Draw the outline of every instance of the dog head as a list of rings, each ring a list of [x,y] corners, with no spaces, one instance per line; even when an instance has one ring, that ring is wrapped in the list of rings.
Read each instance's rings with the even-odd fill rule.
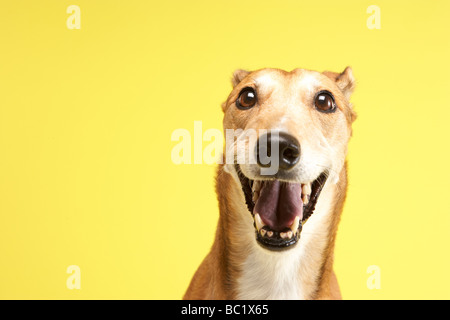
[[[230,171],[234,170],[241,185],[248,208],[254,218],[257,240],[263,247],[273,250],[280,250],[292,247],[299,239],[302,226],[313,212],[322,188],[327,181],[337,182],[347,154],[347,144],[352,132],[351,125],[356,116],[349,102],[355,83],[351,69],[347,67],[342,73],[325,72],[321,73],[303,69],[296,69],[290,72],[277,69],[263,69],[252,72],[241,70],[235,71],[232,78],[233,89],[222,106],[224,113],[223,123],[226,137],[226,169]]]

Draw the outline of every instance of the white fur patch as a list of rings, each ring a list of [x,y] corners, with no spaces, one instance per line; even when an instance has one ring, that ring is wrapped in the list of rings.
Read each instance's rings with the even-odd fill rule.
[[[265,91],[271,89],[273,90],[275,86],[279,85],[278,81],[272,78],[270,74],[264,74],[260,76],[258,76],[255,80],[256,84],[260,90]]]
[[[250,253],[246,259],[242,267],[242,275],[238,281],[238,299],[242,299],[257,300],[266,299],[270,300],[281,299],[285,300],[290,299],[304,299],[298,277],[298,271],[300,264],[300,257],[298,246],[287,252],[270,252],[262,248],[256,242]]]
[[[299,91],[297,92],[303,91],[314,92],[316,88],[320,86],[321,84],[320,80],[319,80],[315,74],[309,73],[304,73],[302,77],[297,81],[294,83],[295,87],[293,88],[294,92]]]

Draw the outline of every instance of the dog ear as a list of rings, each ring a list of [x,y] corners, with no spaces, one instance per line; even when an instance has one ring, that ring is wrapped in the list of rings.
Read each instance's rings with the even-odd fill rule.
[[[336,82],[337,85],[340,89],[348,101],[355,87],[355,79],[353,75],[352,69],[350,67],[346,67],[346,68],[342,73],[338,73],[327,71],[323,72],[323,74],[331,79]],[[348,115],[351,122],[355,121],[357,116],[353,110],[350,103],[350,107]]]
[[[245,70],[240,69],[236,69],[238,70],[234,71],[232,78],[232,84],[233,88],[237,86],[250,72]]]
[[[323,74],[335,81],[337,85],[341,90],[344,94],[347,99],[349,99],[355,87],[355,80],[351,67],[346,67],[344,71],[340,74],[338,73],[327,71],[323,72]]]
[[[237,86],[249,73],[250,75],[250,71],[247,71],[242,69],[238,69],[234,71],[232,76],[231,81],[233,88]],[[222,110],[225,112],[227,101],[226,101],[222,103]]]

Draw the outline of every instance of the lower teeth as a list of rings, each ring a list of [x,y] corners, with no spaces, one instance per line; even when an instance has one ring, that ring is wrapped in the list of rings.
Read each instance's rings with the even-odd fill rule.
[[[287,239],[291,239],[295,236],[296,236],[299,231],[294,232],[290,230],[282,232],[278,232],[270,230],[267,229],[267,228],[263,228],[259,230],[259,233],[262,237],[271,238],[275,236],[276,237],[287,240]]]

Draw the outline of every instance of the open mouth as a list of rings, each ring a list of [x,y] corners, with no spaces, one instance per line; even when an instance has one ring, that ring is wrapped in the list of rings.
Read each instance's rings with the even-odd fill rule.
[[[280,251],[291,247],[297,243],[300,238],[302,226],[314,212],[316,204],[328,175],[325,171],[315,180],[310,183],[305,184],[290,182],[285,182],[277,179],[257,180],[252,180],[248,178],[241,172],[240,168],[236,168],[242,187],[248,209],[253,216],[257,242],[263,247],[270,250]]]

